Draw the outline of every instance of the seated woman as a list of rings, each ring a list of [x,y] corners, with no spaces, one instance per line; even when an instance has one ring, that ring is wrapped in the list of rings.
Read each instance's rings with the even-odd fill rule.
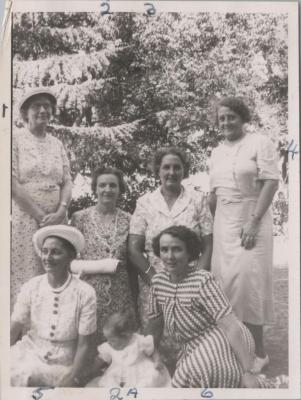
[[[90,339],[96,328],[96,297],[94,289],[86,283],[81,281],[70,273],[70,263],[83,248],[85,243],[82,235],[76,228],[63,225],[54,225],[41,228],[34,235],[33,239],[35,247],[41,258],[46,274],[41,275],[33,278],[23,285],[17,299],[11,319],[11,386],[64,386],[69,387],[80,386],[81,375],[85,365],[86,359],[90,346]],[[29,325],[29,331],[18,341],[24,327]]]
[[[271,382],[255,375],[251,372],[254,358],[254,342],[248,329],[234,315],[230,304],[211,273],[189,266],[190,262],[198,257],[200,250],[200,243],[195,233],[186,227],[182,226],[173,226],[164,230],[153,239],[153,251],[161,259],[166,269],[153,277],[150,295],[148,332],[152,334],[157,345],[165,328],[170,336],[179,344],[181,349],[172,382],[172,387],[193,388],[205,387],[216,388],[259,387],[272,387]]]

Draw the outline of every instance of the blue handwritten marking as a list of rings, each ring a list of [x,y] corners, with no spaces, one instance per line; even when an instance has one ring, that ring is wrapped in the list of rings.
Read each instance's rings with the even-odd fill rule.
[[[132,388],[127,392],[127,396],[133,395],[135,399],[137,397],[138,393],[137,389],[136,388]]]
[[[100,7],[104,7],[105,9],[101,11],[101,15],[103,16],[109,14],[113,14],[110,11],[110,5],[108,1],[110,0],[105,1],[107,2],[102,2],[100,6]]]
[[[123,400],[123,397],[119,397],[120,391],[122,389],[118,388],[111,388],[110,391],[110,400]]]
[[[287,151],[292,154],[292,161],[294,158],[295,154],[299,154],[299,151],[295,150],[298,148],[298,144],[294,144],[294,140],[292,139],[288,147]]]
[[[201,392],[201,397],[204,398],[205,398],[209,399],[213,397],[213,392],[210,390],[206,388]]]
[[[145,8],[146,7],[150,7],[151,8],[147,8],[146,13],[149,16],[155,15],[156,14],[156,10],[154,5],[151,3],[144,3]]]
[[[55,388],[50,386],[48,387],[40,387],[34,390],[33,395],[32,393],[32,397],[34,400],[38,400],[42,398],[44,393],[42,392],[45,390],[53,389]]]

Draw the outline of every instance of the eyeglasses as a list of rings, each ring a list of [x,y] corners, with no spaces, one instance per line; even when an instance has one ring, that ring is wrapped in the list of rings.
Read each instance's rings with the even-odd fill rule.
[[[35,111],[41,110],[40,109],[42,106],[45,110],[50,111],[52,110],[52,104],[47,102],[34,102],[30,104],[29,109],[31,108],[32,109]]]

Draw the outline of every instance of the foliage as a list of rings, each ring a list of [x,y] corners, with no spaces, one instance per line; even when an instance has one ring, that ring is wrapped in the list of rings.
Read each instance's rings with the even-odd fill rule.
[[[286,232],[288,221],[288,201],[283,195],[283,198],[279,198],[273,202],[272,206],[273,212],[273,234],[276,236],[286,236],[287,232]]]
[[[238,95],[243,97],[253,111],[253,121],[249,129],[270,136],[277,146],[284,160],[283,169],[285,176],[287,136],[287,16],[283,14],[203,13],[194,14],[160,13],[151,17],[136,13],[116,13],[104,16],[94,13],[15,13],[13,21],[13,67],[14,105],[28,86],[50,86],[58,98],[58,110],[50,132],[62,139],[68,150],[72,163],[73,178],[78,173],[88,175],[100,163],[115,165],[124,170],[129,182],[129,192],[123,200],[125,209],[133,210],[136,198],[156,184],[150,178],[149,163],[155,150],[165,145],[174,144],[183,147],[191,159],[193,172],[206,170],[208,157],[221,138],[215,124],[214,108],[217,100],[224,95]],[[22,124],[14,112],[16,125]]]

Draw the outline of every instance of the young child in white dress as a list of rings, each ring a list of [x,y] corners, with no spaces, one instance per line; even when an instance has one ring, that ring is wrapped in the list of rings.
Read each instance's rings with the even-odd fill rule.
[[[95,363],[95,367],[99,370],[104,367],[108,366],[103,375],[95,378],[86,385],[86,387],[171,387],[171,379],[168,370],[160,360],[159,356],[154,347],[153,336],[144,336],[135,332],[131,313],[126,311],[112,314],[104,324],[103,333],[108,341],[98,346],[98,356]]]

